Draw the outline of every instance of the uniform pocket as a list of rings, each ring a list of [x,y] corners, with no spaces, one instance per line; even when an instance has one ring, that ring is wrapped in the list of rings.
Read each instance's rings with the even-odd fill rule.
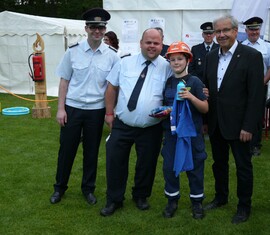
[[[72,67],[73,67],[73,78],[78,79],[80,79],[86,75],[89,69],[88,64],[86,63],[74,63]]]
[[[204,159],[206,159],[207,155],[205,149],[205,144],[204,140],[203,135],[200,134],[195,137],[192,137],[191,142],[192,146],[192,150],[193,158]]]

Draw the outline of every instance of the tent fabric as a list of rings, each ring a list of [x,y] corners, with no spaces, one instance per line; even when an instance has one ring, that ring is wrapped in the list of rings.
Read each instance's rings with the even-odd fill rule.
[[[16,35],[22,36],[23,35],[34,35],[38,32],[40,32],[40,35],[48,34],[49,35],[60,34],[60,35],[64,34],[75,35],[85,35],[84,29],[85,21],[81,20],[74,20],[58,18],[54,18],[38,16],[24,14],[7,11],[0,12],[0,36],[7,35],[11,36]]]
[[[12,92],[20,94],[34,94],[34,84],[28,74],[29,70],[27,61],[29,55],[33,52],[32,45],[36,39],[36,32],[41,35],[45,44],[45,48],[47,91],[47,95],[57,96],[59,80],[55,75],[55,70],[67,46],[75,43],[86,37],[84,27],[85,21],[43,17],[6,11],[2,11],[0,15],[0,85],[8,89]],[[231,13],[232,7],[235,0],[203,0],[205,1],[197,0],[150,0],[152,1],[138,0],[129,1],[123,0],[103,0],[103,7],[112,15],[107,25],[107,31],[113,30],[118,35],[121,54],[136,53],[141,49],[139,43],[143,31],[150,26],[150,19],[160,18],[164,20],[164,43],[167,44],[180,40],[186,42],[190,47],[194,45],[202,42],[200,26],[203,22],[212,21],[216,18],[226,13]],[[264,39],[270,40],[269,13],[268,8],[268,16],[265,22],[265,32]],[[137,20],[137,25],[133,28],[125,28],[124,21],[127,19]]]
[[[150,11],[161,10],[208,10],[215,9],[213,10],[222,9],[230,9],[232,4],[232,0],[217,0],[213,1],[209,0],[210,1],[192,0],[187,1],[185,0],[150,0],[152,1],[138,0],[129,1],[123,0],[103,0],[103,7],[108,10],[112,11],[117,10],[122,10],[120,11],[126,10],[130,11],[132,9],[137,11],[137,10],[141,11],[142,10],[152,10]]]
[[[129,1],[123,0],[103,0],[103,7],[110,12],[111,18],[107,26],[118,35],[120,48],[123,53],[129,53],[129,49],[135,45],[125,42],[125,38],[128,33],[123,26],[123,21],[127,19],[136,19],[138,22],[137,41],[139,42],[142,32],[150,26],[149,20],[152,18],[161,18],[165,20],[164,28],[164,44],[171,44],[172,42],[181,40],[185,42],[190,46],[203,42],[202,41],[200,26],[203,22],[211,21],[227,13],[230,14],[235,0],[218,0],[214,1],[208,0],[200,1],[202,0],[169,0],[171,1],[163,0],[154,0],[150,1],[140,0]],[[266,29],[264,39],[270,40],[269,33],[270,29],[269,24],[269,13],[266,21],[265,19],[265,27]],[[135,52],[140,50],[139,44],[137,42]]]
[[[12,12],[5,11],[0,13],[0,86],[1,86],[13,93],[20,94],[35,94],[35,84],[29,76],[30,68],[29,70],[28,59],[29,55],[33,53],[32,45],[37,39],[36,33],[38,33],[42,38],[44,42],[44,48],[46,71],[46,78],[47,96],[57,96],[58,94],[59,79],[55,74],[56,68],[68,46],[74,44],[83,39],[86,38],[85,25],[85,21],[81,20],[74,20],[53,18],[36,16]],[[4,92],[1,88],[0,92]]]

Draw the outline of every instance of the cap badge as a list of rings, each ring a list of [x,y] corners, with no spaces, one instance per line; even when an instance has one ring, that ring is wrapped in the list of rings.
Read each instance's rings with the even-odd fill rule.
[[[101,21],[101,17],[94,17],[94,21]]]

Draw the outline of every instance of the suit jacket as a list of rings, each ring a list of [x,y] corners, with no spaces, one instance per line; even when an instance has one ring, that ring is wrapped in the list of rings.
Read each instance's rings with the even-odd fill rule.
[[[219,48],[212,51],[206,56],[205,69],[205,75],[206,85],[209,90],[209,96],[208,131],[210,136],[214,131],[218,124],[222,135],[226,139],[231,140],[239,139],[241,129],[253,133],[256,131],[256,125],[261,115],[261,110],[263,99],[264,90],[263,77],[263,59],[261,53],[250,47],[238,43],[238,44],[226,71],[218,92],[217,85],[217,75],[219,59]]]
[[[188,72],[195,76],[199,77],[203,82],[204,84],[203,75],[204,69],[205,57],[207,53],[204,43],[203,43],[196,45],[191,48],[191,51],[193,55],[193,58],[189,65],[188,70]],[[219,44],[215,43],[212,46],[211,51],[219,47]]]
[[[162,50],[160,54],[162,57],[166,57],[165,56],[169,47],[169,45],[163,44]]]

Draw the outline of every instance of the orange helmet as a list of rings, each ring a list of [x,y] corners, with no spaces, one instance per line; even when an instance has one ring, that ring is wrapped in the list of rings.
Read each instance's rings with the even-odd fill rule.
[[[169,47],[165,56],[167,57],[165,58],[168,58],[170,54],[177,53],[183,53],[187,55],[189,60],[190,61],[191,61],[193,56],[188,45],[183,42],[179,41],[180,42],[173,42]]]

